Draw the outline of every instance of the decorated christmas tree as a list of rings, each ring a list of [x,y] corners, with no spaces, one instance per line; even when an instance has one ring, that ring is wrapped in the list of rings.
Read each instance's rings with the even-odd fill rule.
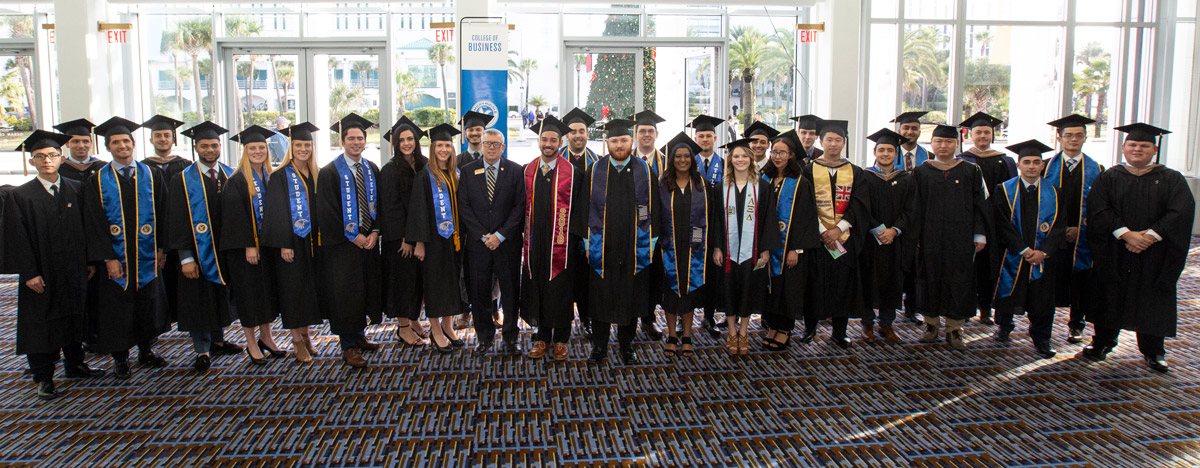
[[[597,55],[590,79],[588,101],[585,111],[599,120],[610,120],[616,118],[626,118],[636,112],[634,91],[636,67],[636,56],[630,53],[603,53]],[[643,52],[643,95],[644,109],[655,110],[656,68],[656,52],[654,48],[644,48]],[[603,35],[626,37],[640,36],[639,17],[635,15],[610,15],[606,20]]]

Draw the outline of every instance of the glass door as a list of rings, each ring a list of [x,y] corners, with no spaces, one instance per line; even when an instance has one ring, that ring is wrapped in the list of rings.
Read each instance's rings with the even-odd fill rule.
[[[27,161],[16,152],[11,150],[23,141],[32,131],[38,120],[36,114],[39,92],[34,82],[34,71],[31,51],[20,49],[0,49],[0,149],[0,154],[9,154],[0,161],[0,185],[8,184],[17,185],[29,179],[23,174]]]

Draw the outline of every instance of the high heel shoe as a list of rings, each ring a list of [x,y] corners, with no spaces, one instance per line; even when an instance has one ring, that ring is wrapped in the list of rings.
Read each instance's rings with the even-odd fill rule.
[[[438,353],[443,354],[449,354],[455,351],[456,348],[451,344],[449,344],[446,346],[439,346],[436,342],[436,338],[429,340],[429,345],[435,349]]]
[[[740,343],[738,335],[729,334],[727,338],[726,345],[727,352],[731,355],[737,355],[740,348]]]
[[[410,325],[401,327],[397,327],[396,335],[399,341],[404,344],[410,346],[420,346],[425,344],[424,339],[418,335],[413,334],[417,337],[414,341],[409,341],[403,337],[400,332],[402,330],[411,328],[411,323]]]
[[[254,358],[251,353],[249,346],[248,345],[245,349],[247,356],[252,364],[259,366],[267,365],[267,361],[264,356],[264,358]]]
[[[749,349],[749,343],[748,336],[744,335],[739,335],[739,342],[738,355],[748,355]]]
[[[311,336],[306,333],[303,337],[304,337],[304,343],[309,355],[314,358],[320,356],[316,349],[311,339]]]
[[[306,363],[311,362],[312,358],[308,351],[307,347],[303,340],[292,340],[294,351],[294,356],[298,361],[302,363]]]
[[[286,351],[280,350],[273,350],[266,346],[262,339],[258,340],[258,345],[261,353],[264,350],[271,355],[272,358],[277,359],[282,358],[286,356]]]

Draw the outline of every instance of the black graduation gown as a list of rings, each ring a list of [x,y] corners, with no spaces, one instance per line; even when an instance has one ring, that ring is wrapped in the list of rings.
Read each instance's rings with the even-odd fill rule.
[[[441,236],[437,230],[429,171],[427,167],[417,173],[414,179],[409,208],[406,232],[407,240],[415,244],[420,241],[424,243],[425,256],[421,264],[426,317],[437,318],[458,315],[464,313],[465,305],[462,296],[462,263],[463,251],[455,248],[453,236],[448,239]],[[447,189],[447,195],[451,201],[456,195]],[[461,226],[456,226],[456,234],[461,235]]]
[[[574,286],[571,290],[571,298],[575,303],[581,319],[590,321],[588,286],[589,277],[586,273],[588,261],[587,254],[581,249],[571,244],[569,248],[568,261],[568,269],[574,267],[571,276]],[[568,150],[565,156],[577,170],[577,175],[581,180],[581,190],[587,190],[586,178],[587,170],[587,160],[586,155],[572,156]],[[578,234],[575,230],[576,226],[572,219],[571,235],[578,235],[577,243],[587,235],[587,207],[585,203],[576,211],[572,211],[573,214],[578,213],[581,217]],[[582,197],[586,199],[586,195],[576,191],[577,195],[575,201]],[[522,291],[523,296],[527,295],[526,291]]]
[[[531,326],[556,328],[569,327],[574,318],[573,304],[577,302],[584,303],[589,299],[579,294],[586,294],[586,280],[587,258],[582,252],[581,240],[587,231],[586,177],[585,170],[573,164],[569,169],[556,165],[555,169],[544,176],[539,173],[534,177],[534,194],[532,211],[526,236],[530,237],[529,265],[522,269],[521,300],[520,314],[522,319]],[[557,170],[573,170],[572,196],[569,219],[566,269],[549,281],[550,271],[552,237],[555,227],[553,221],[554,178]],[[583,289],[579,289],[581,276],[584,284]],[[538,165],[540,160],[534,160],[531,164]]]
[[[165,302],[167,309],[168,322],[176,322],[178,314],[177,302],[178,292],[178,283],[181,268],[177,251],[169,250],[165,252],[166,259],[160,274],[166,293]],[[169,190],[170,181],[190,165],[193,161],[180,157],[176,158],[164,164],[148,159],[141,160],[148,166],[161,172]]]
[[[766,300],[770,278],[770,265],[754,270],[758,255],[745,259],[739,264],[731,264],[731,251],[739,247],[730,245],[729,231],[741,232],[738,225],[728,225],[725,194],[735,198],[734,208],[740,219],[748,199],[749,190],[737,191],[736,187],[730,188],[721,184],[712,191],[712,201],[710,206],[714,207],[713,228],[716,238],[711,243],[714,249],[720,247],[725,259],[725,266],[721,267],[724,278],[724,306],[728,314],[746,318],[753,314],[762,313]],[[758,189],[758,198],[754,202],[755,223],[754,230],[759,254],[781,247],[782,241],[778,227],[777,213],[773,204],[774,195],[770,183],[757,178]]]
[[[913,170],[913,188],[903,215],[894,224],[916,244],[914,265],[916,300],[923,315],[931,317],[945,317],[956,320],[965,320],[975,315],[978,291],[976,275],[962,273],[973,271],[974,235],[987,233],[990,211],[984,189],[982,172],[975,164],[964,161],[947,170],[939,169],[931,159]]]
[[[804,176],[798,179],[798,188],[795,197],[789,222],[780,275],[770,279],[770,290],[767,307],[764,313],[784,316],[794,320],[804,319],[806,314],[812,315],[815,311],[808,309],[807,292],[812,261],[808,258],[816,254],[815,249],[823,248],[817,227],[818,218],[816,213],[814,189],[810,177]],[[787,251],[803,250],[795,266],[790,268],[786,266]],[[780,195],[780,188],[771,184],[772,198],[769,209],[777,211]]]
[[[381,168],[379,183],[379,192],[384,208],[380,215],[382,251],[383,302],[384,312],[388,317],[415,319],[419,317],[424,296],[421,271],[421,262],[414,256],[404,257],[400,251],[406,238],[409,201],[416,172],[424,169],[428,159],[423,156],[414,161],[415,169],[396,156]]]
[[[833,191],[847,169],[853,172],[853,184],[851,190],[850,203],[843,214],[843,219],[851,224],[850,235],[842,245],[847,252],[835,260],[823,244],[807,256],[810,262],[809,281],[806,297],[809,316],[817,319],[836,318],[863,318],[865,314],[859,261],[865,240],[870,237],[868,221],[870,208],[869,193],[864,182],[867,176],[862,169],[850,162],[838,167],[837,173],[831,177],[831,198],[835,195]],[[818,163],[811,163],[804,168],[804,177],[812,182],[813,171],[828,169]]]
[[[168,328],[165,312],[165,299],[162,295],[161,276],[139,288],[133,279],[138,277],[138,261],[132,261],[124,266],[128,288],[124,289],[108,277],[103,265],[105,260],[117,259],[112,243],[109,225],[101,200],[97,178],[94,174],[84,184],[84,225],[88,261],[99,264],[96,275],[103,278],[99,284],[95,351],[102,353],[127,352],[133,345],[154,339]],[[150,168],[153,180],[155,213],[154,226],[156,249],[165,249],[169,243],[167,228],[169,221],[166,185],[159,170]],[[128,181],[118,175],[122,198],[122,209],[124,217],[124,233],[138,233],[136,194],[137,186],[131,177]],[[125,250],[134,260],[137,250],[137,235],[126,235]]]
[[[330,162],[318,172],[316,196],[312,198],[317,227],[320,231],[319,237],[317,286],[323,309],[329,321],[330,331],[339,335],[360,334],[367,324],[367,317],[374,323],[382,322],[382,295],[381,290],[382,272],[379,245],[372,249],[360,249],[345,236],[343,223],[340,179],[335,162]],[[377,186],[379,179],[379,168],[373,163],[363,157],[362,161],[373,171]],[[377,197],[376,214],[382,212],[386,207],[383,199]],[[360,234],[366,236],[371,233],[360,226]]]
[[[891,229],[902,213],[911,195],[913,179],[909,171],[896,171],[886,175],[867,170],[863,181],[871,202],[868,216],[864,217],[864,225],[859,228],[867,230],[860,264],[862,275],[865,306],[869,309],[890,309],[897,310],[901,308],[905,277],[911,275],[913,248],[912,237],[901,232],[890,245],[881,245],[869,231],[881,225]]]
[[[82,195],[80,183],[60,176],[58,200],[51,195],[37,177],[12,191],[3,216],[7,267],[4,271],[18,274],[18,285],[16,354],[55,353],[67,344],[82,341],[86,332],[84,306],[87,276],[86,245],[84,241]],[[26,286],[26,281],[39,276],[45,281],[45,290],[40,295]]]
[[[678,270],[685,272],[691,267],[687,260],[691,252],[691,236],[693,227],[691,223],[692,193],[696,181],[681,190],[675,181],[661,181],[660,190],[667,190],[667,193],[660,193],[661,201],[660,210],[662,223],[672,223],[673,244]],[[706,268],[703,270],[705,277],[701,287],[689,293],[687,284],[678,284],[678,295],[666,282],[665,271],[662,286],[664,311],[680,315],[693,312],[695,308],[704,306],[709,279],[715,277],[718,273],[712,269],[711,254],[713,247],[720,238],[718,230],[711,228],[717,224],[716,215],[721,211],[712,204],[715,196],[707,182],[699,181],[705,192],[705,196],[709,204],[706,214],[706,225],[705,229],[707,245],[704,252]],[[665,246],[664,238],[659,241]],[[670,216],[673,208],[674,219]]]
[[[469,150],[465,150],[458,154],[456,158],[456,167],[460,169],[464,167],[468,164],[482,158],[482,148],[479,157],[475,157]]]
[[[1003,258],[1003,250],[994,245],[993,238],[995,233],[990,231],[985,234],[989,240],[982,251],[975,255],[974,268],[976,274],[977,304],[980,309],[990,309],[1001,262]],[[989,191],[997,185],[1017,176],[1016,164],[1010,156],[991,148],[988,152],[980,154],[968,151],[959,155],[962,159],[975,164],[980,168],[984,182]]]
[[[656,276],[652,264],[636,274],[636,253],[635,234],[638,215],[634,191],[633,161],[627,161],[622,171],[617,172],[607,156],[600,159],[586,175],[588,182],[597,168],[609,171],[606,203],[607,219],[604,252],[605,261],[603,277],[588,265],[590,313],[595,321],[620,325],[633,325],[638,318],[646,315],[652,303],[653,293],[661,290],[661,282],[655,285]],[[648,170],[650,185],[650,206],[654,207],[649,214],[652,236],[657,236],[661,232],[661,205],[657,174]],[[661,258],[655,255],[658,265],[661,272]],[[657,250],[661,246],[651,245],[652,249]],[[588,199],[591,193],[587,193],[583,198]]]
[[[1020,201],[1021,231],[1011,222],[1013,215],[1004,192],[1003,184],[994,186],[991,202],[995,224],[995,247],[1003,252],[1018,254],[1025,248],[1036,248],[1046,253],[1049,260],[1059,256],[1065,239],[1066,220],[1059,213],[1040,246],[1035,246],[1036,234],[1040,227],[1038,221],[1038,200],[1036,192],[1031,196],[1022,182],[1019,191]],[[1035,315],[1051,313],[1054,309],[1055,291],[1055,271],[1047,264],[1043,266],[1042,277],[1030,282],[1031,265],[1022,260],[1013,289],[1008,297],[1000,298],[998,287],[994,304],[996,311],[1006,311],[1018,316],[1027,312]]]
[[[279,260],[277,249],[260,245],[260,228],[254,216],[250,195],[251,187],[240,170],[231,176],[222,193],[221,249],[225,266],[228,272],[227,282],[229,293],[242,327],[253,327],[273,322],[279,315],[272,263]],[[257,265],[250,264],[245,257],[245,249],[251,247],[259,248],[259,260]]]
[[[228,180],[218,168],[218,180],[214,182],[204,174],[206,169],[200,167],[210,223],[209,227],[217,252],[217,261],[226,286],[207,280],[202,273],[196,279],[189,279],[180,274],[177,285],[177,327],[180,331],[197,332],[218,331],[232,323],[234,316],[229,299],[228,284],[230,280],[228,266],[220,252],[224,248],[222,238],[222,193]],[[201,260],[196,253],[197,247],[191,219],[187,195],[184,190],[183,174],[179,173],[172,179],[168,189],[169,207],[169,249],[177,251],[181,258],[192,254],[199,272]]]
[[[71,159],[69,155],[64,155],[65,160],[58,170],[59,175],[78,182],[82,182],[86,180],[107,164],[105,161],[97,160],[91,162],[85,165],[81,168],[75,166],[71,164]]]
[[[282,320],[282,326],[286,329],[297,329],[322,323],[323,316],[318,295],[316,251],[317,226],[312,225],[309,234],[304,237],[296,235],[293,230],[287,184],[287,177],[284,171],[279,170],[273,173],[267,185],[260,245],[271,248],[272,261],[268,263],[273,271],[273,279],[276,286],[276,298]],[[299,174],[303,180],[309,202],[310,222],[316,218],[311,209],[315,206],[315,184],[312,178]],[[277,257],[284,248],[293,250],[293,261],[289,263]]]
[[[1063,253],[1047,260],[1047,266],[1054,271],[1055,293],[1055,306],[1067,307],[1072,305],[1072,288],[1085,287],[1083,291],[1074,294],[1081,301],[1084,312],[1090,310],[1093,296],[1087,286],[1090,281],[1071,281],[1076,274],[1074,270],[1074,254],[1076,243],[1064,240]],[[1066,170],[1065,165],[1060,176],[1060,185],[1057,189],[1058,203],[1058,217],[1064,220],[1066,228],[1079,227],[1083,201],[1083,172],[1084,155],[1080,155],[1078,162],[1073,170]],[[1089,276],[1090,269],[1081,272],[1084,279]]]
[[[1104,171],[1094,182],[1088,201],[1088,234],[1094,254],[1093,274],[1097,284],[1095,291],[1099,295],[1094,322],[1097,326],[1137,331],[1151,336],[1172,337],[1176,335],[1177,304],[1177,283],[1186,262],[1194,216],[1195,201],[1184,177],[1177,171],[1159,165],[1141,176],[1133,175],[1127,166],[1119,165]],[[1135,231],[1152,229],[1163,239],[1139,254],[1130,253],[1121,241],[1113,236],[1113,232],[1122,227]]]

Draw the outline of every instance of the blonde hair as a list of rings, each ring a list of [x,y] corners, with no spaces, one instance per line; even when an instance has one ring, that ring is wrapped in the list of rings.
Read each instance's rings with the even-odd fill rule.
[[[242,150],[238,164],[234,172],[240,172],[246,183],[249,190],[257,190],[253,180],[253,171],[250,160],[246,155],[246,149],[248,145],[242,145]],[[263,163],[263,169],[270,171],[270,161],[269,148],[268,153]],[[266,187],[262,187],[262,191],[265,192]]]
[[[726,181],[731,181],[735,180],[736,171],[732,163],[734,155],[739,149],[745,152],[748,159],[750,159],[750,163],[747,169],[751,181],[758,177],[758,173],[757,164],[755,163],[753,155],[748,147],[744,146],[734,146],[725,158],[726,169],[724,179]],[[768,154],[767,159],[770,163]]]
[[[286,154],[281,163],[271,172],[273,174],[282,170],[286,167],[294,163],[292,150],[295,140],[290,140]],[[302,162],[300,163],[306,165],[309,171],[309,174],[315,184],[319,170],[315,160],[315,144],[307,162]],[[299,140],[303,142],[308,140]]]

